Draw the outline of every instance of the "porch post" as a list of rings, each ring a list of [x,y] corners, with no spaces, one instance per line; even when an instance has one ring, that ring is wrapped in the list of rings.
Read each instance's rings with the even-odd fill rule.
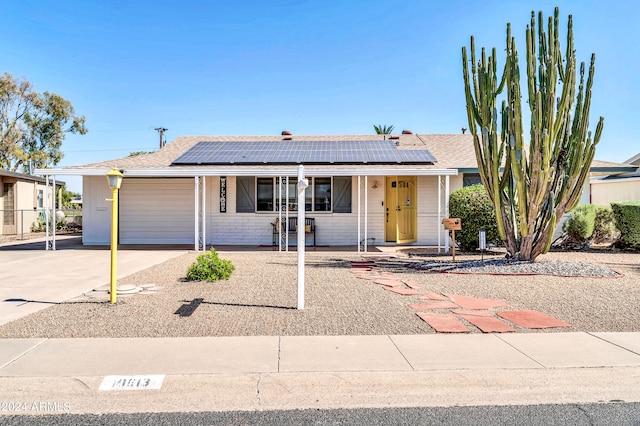
[[[357,221],[357,252],[360,253],[361,227],[361,188],[360,190],[361,184],[361,177],[362,176],[358,175],[358,189],[357,193],[358,201],[357,210],[358,214]]]
[[[198,220],[199,192],[198,188],[199,182],[197,176],[194,176],[194,251],[198,251]]]
[[[202,251],[206,251],[206,176],[202,176],[202,183],[201,190],[202,188],[201,209],[201,225],[202,247]]]
[[[51,246],[54,251],[56,250],[56,228],[57,224],[56,203],[56,182],[55,175],[53,175],[52,180],[52,213],[51,217],[52,231],[52,241]]]
[[[438,175],[437,185],[438,189],[438,201],[437,224],[437,228],[438,250],[439,255],[441,251],[441,235],[442,223],[441,212],[442,214],[441,205],[442,198],[441,193],[441,186],[442,184],[441,179],[442,175]]]
[[[368,176],[365,176],[364,191],[365,197],[364,204],[364,252],[367,253],[368,251],[368,244],[367,240],[368,234]]]
[[[45,175],[45,184],[44,207],[45,229],[45,250],[51,250],[50,246],[49,223],[49,175]]]
[[[446,175],[445,180],[445,217],[449,218],[449,199],[450,183],[450,179],[449,175]],[[445,237],[445,253],[449,253],[449,236],[448,231]]]

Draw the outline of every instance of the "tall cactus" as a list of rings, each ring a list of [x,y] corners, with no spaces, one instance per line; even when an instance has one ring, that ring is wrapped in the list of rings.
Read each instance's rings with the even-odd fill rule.
[[[580,64],[578,90],[576,95],[577,68],[573,39],[572,16],[568,17],[567,44],[563,58],[559,38],[559,10],[556,6],[553,18],[548,19],[546,33],[542,12],[531,14],[531,22],[526,31],[526,54],[528,102],[531,114],[529,146],[524,141],[522,118],[519,63],[515,39],[511,34],[511,26],[507,23],[506,58],[502,76],[498,80],[496,48],[488,57],[484,47],[477,61],[473,35],[471,39],[471,58],[469,62],[466,46],[462,48],[463,70],[467,111],[470,133],[474,135],[474,144],[480,177],[495,207],[499,231],[509,255],[516,259],[532,261],[549,250],[557,223],[564,213],[577,205],[598,143],[602,133],[604,118],[600,117],[594,135],[588,130],[595,57],[593,53],[585,85],[585,63]],[[498,96],[506,90],[506,98],[501,103],[500,118],[497,109]]]

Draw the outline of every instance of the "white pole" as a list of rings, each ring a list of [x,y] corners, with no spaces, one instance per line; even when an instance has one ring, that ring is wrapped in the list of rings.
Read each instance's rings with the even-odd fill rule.
[[[45,250],[50,250],[49,225],[50,227],[49,216],[49,175],[45,175],[45,198],[44,202],[45,228],[45,238],[46,243],[45,246]]]
[[[305,261],[305,190],[308,186],[308,182],[304,177],[304,166],[300,165],[298,168],[298,181],[297,186],[298,192],[297,221],[298,225],[297,230],[297,251],[298,273],[297,279],[298,283],[297,298],[297,309],[304,309],[304,283]]]
[[[198,243],[199,233],[199,180],[198,176],[194,176],[194,251],[199,251],[199,245]]]
[[[365,195],[364,206],[364,252],[367,253],[368,251],[368,246],[367,242],[368,234],[368,176],[365,176],[364,195]]]
[[[441,175],[438,175],[437,183],[438,189],[438,203],[437,222],[438,232],[437,230],[438,246],[438,254],[442,253],[441,252],[441,235],[442,223],[441,212],[442,214],[441,205],[441,197],[442,199],[441,190]]]
[[[55,175],[51,178],[53,179],[52,196],[52,215],[51,219],[52,225],[52,250],[56,251],[56,227],[57,223],[56,208],[55,210],[56,204],[56,181]]]
[[[202,194],[201,207],[202,227],[201,231],[202,237],[202,243],[203,251],[206,251],[206,180],[206,176],[202,176]],[[226,186],[226,181],[225,184]]]
[[[445,217],[448,218],[449,216],[449,198],[450,182],[449,175],[445,176]],[[445,253],[449,253],[449,232],[447,232],[445,236]]]
[[[278,237],[278,251],[281,252],[283,251],[282,242],[282,192],[283,178],[281,175],[278,180]]]
[[[358,214],[357,223],[357,249],[358,253],[360,253],[361,225],[361,188],[360,190],[361,182],[361,176],[358,176],[358,187],[357,196],[358,200],[357,209]]]

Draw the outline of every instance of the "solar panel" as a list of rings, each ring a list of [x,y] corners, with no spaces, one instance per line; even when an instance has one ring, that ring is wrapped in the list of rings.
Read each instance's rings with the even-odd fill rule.
[[[274,142],[255,142],[246,149],[240,157],[236,159],[235,163],[256,164],[263,164],[268,163],[272,156],[275,150]]]
[[[401,163],[402,161],[399,154],[392,141],[366,141],[365,143],[370,163]]]
[[[337,152],[336,163],[368,163],[368,158],[366,148],[363,142],[357,141],[346,141],[337,143]]]
[[[403,163],[434,163],[438,161],[435,158],[429,151],[425,150],[398,150],[398,152],[402,158]]]
[[[325,163],[336,163],[336,147],[337,143],[334,141],[311,141],[306,143],[306,149],[304,159],[304,163],[314,163],[318,164]]]
[[[271,159],[271,163],[278,164],[298,164],[303,162],[304,158],[305,145],[299,141],[293,142],[284,141],[282,142],[274,142],[276,148]]]
[[[184,165],[265,164],[396,164],[400,163],[413,164],[432,164],[437,161],[428,150],[398,150],[392,141],[387,140],[353,141],[264,141],[216,142],[204,141],[196,144],[190,149],[175,160],[172,164],[177,165]]]

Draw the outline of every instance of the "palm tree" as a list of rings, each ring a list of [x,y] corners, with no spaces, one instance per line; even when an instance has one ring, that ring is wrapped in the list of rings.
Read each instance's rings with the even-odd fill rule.
[[[377,134],[391,134],[392,130],[393,132],[394,126],[392,125],[388,126],[384,125],[373,125],[374,129]]]

